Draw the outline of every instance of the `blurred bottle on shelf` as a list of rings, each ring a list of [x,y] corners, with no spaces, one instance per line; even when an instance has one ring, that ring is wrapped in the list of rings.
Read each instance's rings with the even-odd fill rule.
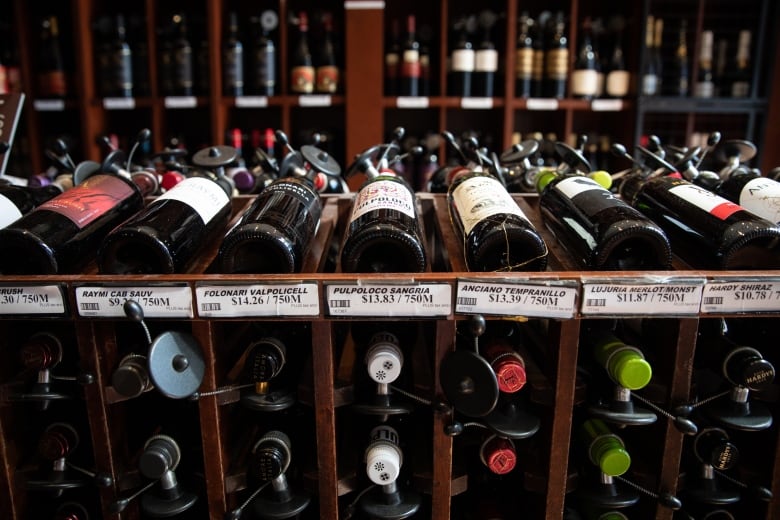
[[[730,96],[736,98],[744,98],[750,96],[751,81],[750,60],[751,32],[747,30],[740,30],[738,41],[734,67],[730,69],[733,75],[731,79],[730,90]]]
[[[693,96],[701,98],[710,98],[714,96],[715,92],[715,88],[712,65],[713,55],[713,32],[710,30],[703,30],[701,34],[698,75],[694,87]]]
[[[607,96],[611,98],[622,98],[627,96],[629,92],[631,80],[631,75],[627,69],[622,43],[623,33],[623,29],[619,28],[616,33],[612,53],[608,63],[605,81],[605,91]]]
[[[228,18],[228,24],[225,38],[223,43],[222,50],[223,84],[223,95],[233,97],[242,96],[244,93],[244,47],[242,42],[239,37],[238,16],[235,11],[230,11]]]
[[[661,71],[657,68],[659,60],[656,59],[656,49],[654,43],[654,36],[655,18],[651,15],[648,16],[645,31],[645,54],[644,65],[642,73],[641,90],[641,94],[645,96],[654,96],[659,94],[660,80]]]
[[[62,98],[69,95],[63,56],[59,34],[59,22],[57,16],[49,16],[43,19],[37,67],[38,93],[40,97]]]
[[[573,97],[588,99],[592,99],[598,95],[598,84],[597,57],[594,49],[592,37],[592,23],[590,18],[585,18],[582,25],[582,38],[577,57],[574,63],[574,69],[571,76],[571,85],[570,90]]]
[[[515,71],[516,75],[515,86],[515,96],[525,98],[531,97],[534,77],[534,43],[532,31],[534,22],[526,11],[523,11],[519,19],[518,28],[518,35],[515,54]]]
[[[147,39],[147,30],[145,18],[135,14],[130,14],[127,18],[127,38],[131,49],[132,65],[133,95],[136,97],[148,95],[150,93],[149,64],[149,49]]]
[[[292,55],[290,77],[290,91],[297,94],[310,94],[314,92],[315,75],[315,71],[309,46],[308,37],[309,26],[308,15],[305,11],[301,11],[298,16],[298,38]]]
[[[558,12],[553,23],[554,31],[549,47],[545,50],[545,81],[546,85],[545,96],[560,99],[565,97],[569,62],[568,39],[566,35],[566,26],[564,16],[562,12]]]
[[[384,58],[384,94],[387,96],[393,96],[398,94],[398,82],[400,74],[401,51],[400,46],[400,29],[398,20],[394,18],[389,34],[389,39],[386,45],[386,50]]]
[[[416,16],[410,13],[406,20],[406,37],[400,53],[400,64],[399,85],[397,94],[401,96],[416,96],[420,95],[420,78],[421,74],[420,65],[420,45],[417,39],[416,32]]]
[[[99,58],[103,79],[100,91],[104,97],[131,97],[133,93],[133,59],[131,49],[127,41],[125,17],[120,13],[115,16],[112,25],[112,34]]]
[[[474,17],[465,17],[455,22],[454,29],[458,35],[451,53],[450,64],[450,78],[449,83],[451,95],[467,97],[472,95],[472,78],[474,74],[475,66],[475,51],[469,37],[469,34],[473,28],[475,21]]]
[[[163,91],[165,95],[174,96],[190,96],[194,94],[193,50],[189,38],[189,32],[186,15],[182,13],[178,13],[172,16],[173,37],[171,41],[168,62],[169,69],[168,76],[170,80],[167,91]]]
[[[680,25],[677,43],[668,83],[664,85],[666,94],[672,96],[687,96],[689,88],[689,69],[687,43],[687,20],[681,20]]]
[[[497,14],[490,10],[486,10],[481,12],[478,18],[479,25],[483,32],[482,40],[475,52],[475,64],[473,82],[473,95],[480,97],[493,97],[495,94],[495,88],[499,56],[491,37],[491,31],[498,18]]]
[[[335,53],[333,38],[333,15],[328,12],[323,14],[322,19],[323,29],[324,33],[317,64],[316,73],[316,91],[320,93],[333,94],[337,92],[339,88],[340,78],[340,72]]]
[[[251,19],[254,33],[254,37],[249,57],[250,69],[247,75],[249,80],[248,93],[253,95],[272,96],[276,93],[276,50],[274,42],[269,33],[278,26],[278,16],[275,11],[266,10],[260,16]]]

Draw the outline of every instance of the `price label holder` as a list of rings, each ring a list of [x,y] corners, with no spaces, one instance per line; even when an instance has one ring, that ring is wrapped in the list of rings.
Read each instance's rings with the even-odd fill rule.
[[[299,106],[304,107],[330,107],[332,104],[332,97],[329,95],[303,95],[298,97],[298,102]]]
[[[457,279],[456,305],[455,312],[459,314],[477,314],[555,318],[573,318],[577,309],[578,282],[574,280],[540,279],[517,281],[489,281],[470,279]]]
[[[493,97],[462,97],[461,100],[461,109],[476,109],[478,110],[491,109],[493,108]]]
[[[264,96],[240,96],[235,98],[235,106],[239,108],[264,108],[268,106],[268,97]]]
[[[129,97],[108,97],[103,99],[103,105],[104,109],[109,110],[131,110],[136,108],[135,98]]]
[[[48,111],[52,112],[65,111],[65,101],[61,99],[37,99],[33,101],[33,106],[35,110],[43,112]]]
[[[64,288],[61,284],[40,285],[12,284],[1,284],[0,289],[0,316],[65,316],[67,312]]]
[[[164,104],[165,108],[170,109],[184,109],[193,108],[197,107],[197,98],[194,96],[166,96],[164,99]]]
[[[281,316],[318,316],[320,312],[320,302],[318,286],[314,280],[288,283],[242,284],[197,284],[195,290],[198,314],[202,318],[211,318]]]
[[[396,283],[378,283],[357,281],[357,283],[332,283],[326,285],[327,311],[332,316],[355,317],[434,317],[449,316],[452,311],[452,286],[448,283],[400,282]]]
[[[621,111],[623,108],[623,101],[619,99],[596,99],[591,102],[591,111]]]
[[[430,102],[428,97],[424,96],[400,96],[396,98],[396,107],[400,109],[424,109],[428,108]]]
[[[559,104],[557,99],[553,98],[528,98],[526,101],[526,110],[543,111],[551,111],[558,110]]]
[[[649,277],[639,278],[613,278],[609,279],[593,278],[582,278],[581,314],[591,316],[597,315],[602,316],[671,316],[696,315],[699,311],[705,278],[693,277],[667,278]]]
[[[143,309],[145,318],[194,318],[192,290],[185,284],[150,285],[146,286],[139,285],[133,286],[104,284],[79,286],[75,288],[76,303],[79,316],[86,317],[126,318],[123,307],[126,300],[131,299],[140,304]]]
[[[760,278],[747,278],[714,279],[707,281],[704,287],[701,308],[701,313],[732,313],[755,312],[780,312],[780,277]]]

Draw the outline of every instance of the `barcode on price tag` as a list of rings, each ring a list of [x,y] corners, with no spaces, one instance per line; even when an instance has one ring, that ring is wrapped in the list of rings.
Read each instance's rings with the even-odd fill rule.
[[[689,315],[698,313],[701,302],[704,280],[687,278],[678,280],[644,284],[626,280],[615,280],[607,282],[593,282],[583,281],[581,313],[585,315]]]
[[[704,286],[701,308],[701,313],[764,312],[780,311],[780,280],[774,279],[748,280],[735,280],[722,280],[710,281]]]

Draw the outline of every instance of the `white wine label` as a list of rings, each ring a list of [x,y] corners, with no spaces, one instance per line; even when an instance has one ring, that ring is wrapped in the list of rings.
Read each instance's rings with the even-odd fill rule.
[[[198,316],[206,318],[236,317],[285,316],[318,316],[320,311],[318,285],[314,282],[293,283],[240,285],[200,285],[195,288]]]
[[[591,102],[591,110],[596,111],[619,111],[623,109],[623,101],[619,99],[596,99]]]
[[[573,95],[578,96],[595,96],[598,90],[598,75],[596,70],[592,69],[582,69],[572,71],[571,78],[571,90]]]
[[[197,98],[194,96],[168,96],[164,98],[164,104],[165,108],[174,109],[180,109],[193,108],[197,107]]]
[[[332,105],[332,97],[329,95],[305,95],[303,96],[299,96],[298,100],[299,106],[304,107],[328,107]]]
[[[464,235],[468,235],[474,226],[486,218],[498,214],[511,214],[516,215],[528,221],[528,219],[511,196],[499,181],[491,177],[483,176],[477,176],[464,181],[452,191],[452,199],[463,224]]]
[[[103,107],[107,110],[131,110],[136,108],[135,99],[131,97],[109,97],[103,99]]]
[[[742,207],[701,187],[691,184],[682,184],[670,188],[669,192],[720,219],[724,220],[734,213],[743,210]]]
[[[595,181],[588,177],[580,176],[574,176],[562,180],[555,185],[555,188],[568,198],[571,199],[580,194],[586,192],[596,190],[609,193],[609,191],[604,188]]]
[[[414,219],[416,215],[415,201],[413,194],[402,183],[394,181],[381,179],[369,183],[362,188],[357,194],[354,201],[350,221],[351,222],[371,211],[383,209],[392,209],[403,213]]]
[[[596,282],[592,283],[583,281],[581,307],[581,314],[586,315],[625,315],[632,316],[655,315],[689,315],[698,313],[701,301],[704,279],[685,279],[655,283],[641,284],[613,281],[604,283]]]
[[[4,285],[0,287],[0,315],[17,315],[64,314],[66,310],[62,288],[58,285],[12,286]]]
[[[193,318],[192,292],[189,286],[184,285],[168,286],[129,287],[125,286],[80,286],[75,288],[75,294],[78,313],[83,317],[119,317],[126,318],[123,306],[126,300],[133,299],[143,308],[145,318]]]
[[[33,105],[36,111],[65,111],[65,104],[64,100],[60,99],[37,99],[33,101]]]
[[[606,92],[609,96],[618,97],[625,97],[628,93],[630,82],[630,72],[623,70],[615,70],[608,73],[606,79]]]
[[[780,223],[780,183],[769,179],[760,177],[749,181],[741,190],[739,198],[739,204],[745,209],[753,213],[776,223]]]
[[[642,95],[654,95],[658,94],[658,76],[654,74],[645,74],[642,78]]]
[[[701,306],[701,313],[733,313],[770,311],[775,312],[780,311],[780,279],[771,279],[763,278],[759,280],[731,280],[727,281],[717,280],[707,282],[704,288]]]
[[[475,70],[475,53],[473,49],[457,49],[452,51],[451,62],[451,66],[453,71],[471,72]]]
[[[483,49],[475,52],[475,70],[479,72],[494,72],[498,70],[498,52],[494,49]]]
[[[408,63],[418,63],[420,59],[419,50],[404,50],[402,55],[403,57],[403,62]]]
[[[418,317],[449,316],[452,310],[452,288],[450,284],[440,283],[393,284],[327,284],[326,289],[327,306],[330,316],[398,317]]]
[[[240,96],[235,98],[235,106],[239,108],[264,108],[268,106],[268,98],[265,96]]]
[[[151,204],[156,204],[162,201],[170,199],[179,201],[189,206],[196,211],[206,225],[231,201],[223,189],[217,184],[209,179],[197,177],[192,177],[186,179],[179,183],[173,188],[157,198]]]
[[[701,82],[696,82],[694,86],[694,97],[710,98],[714,96],[714,83],[710,81],[705,81]]]
[[[558,110],[559,104],[557,99],[553,98],[528,98],[526,101],[526,110],[545,111],[551,111]]]
[[[461,100],[461,108],[466,109],[493,109],[493,98],[489,97],[462,97]]]
[[[565,282],[540,280],[536,283],[499,283],[458,280],[455,313],[472,314],[476,313],[492,315],[555,318],[571,318],[575,315],[578,290],[576,281]]]
[[[429,107],[429,98],[425,96],[400,96],[396,98],[396,108],[413,109],[424,109]]]
[[[17,207],[11,200],[0,194],[0,228],[4,228],[22,216],[22,214]]]

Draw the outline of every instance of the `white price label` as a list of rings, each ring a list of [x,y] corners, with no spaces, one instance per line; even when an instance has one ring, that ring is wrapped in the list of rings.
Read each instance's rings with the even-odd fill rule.
[[[168,96],[164,98],[164,104],[165,108],[174,109],[178,109],[193,108],[197,107],[197,98],[194,96]]]
[[[414,316],[418,317],[445,316],[451,314],[452,302],[452,293],[450,284],[436,283],[422,283],[418,284],[379,284],[375,285],[339,284],[328,284],[326,294],[329,314],[333,316],[362,316],[381,317]]]
[[[462,97],[461,100],[461,108],[466,109],[493,109],[493,98],[489,97]]]
[[[145,318],[193,318],[192,292],[188,286],[178,286],[119,287],[115,286],[81,286],[76,288],[75,296],[79,315],[83,317],[126,317],[123,307],[125,302],[131,299],[135,301],[142,307]]]
[[[619,99],[596,99],[591,102],[591,111],[619,111],[623,109],[623,101]]]
[[[474,313],[496,315],[556,318],[570,318],[575,315],[578,290],[575,282],[554,284],[548,282],[532,283],[506,283],[476,282],[465,280],[458,280],[455,312],[470,314]]]
[[[240,96],[235,98],[235,106],[241,108],[264,108],[268,106],[268,98],[265,96]]]
[[[400,96],[396,98],[396,107],[403,109],[424,109],[429,107],[429,98],[425,96]]]
[[[104,109],[109,110],[131,110],[136,108],[135,99],[131,97],[109,97],[103,99],[103,105]]]
[[[526,110],[548,111],[557,110],[559,105],[557,99],[551,98],[528,98],[526,101]]]
[[[719,313],[769,311],[780,311],[780,280],[762,280],[758,281],[709,281],[704,288],[701,306],[701,313]]]
[[[329,95],[303,95],[298,97],[299,106],[304,107],[328,107],[332,105],[332,97]]]
[[[628,283],[583,283],[581,313],[589,315],[683,315],[698,314],[701,301],[704,279],[700,281],[665,283],[636,284]]]
[[[33,101],[33,105],[36,111],[64,111],[65,107],[65,101],[61,99],[37,99]]]
[[[52,314],[65,314],[64,296],[61,287],[57,285],[39,286],[0,286],[0,315]]]
[[[318,285],[314,282],[303,282],[286,284],[224,285],[205,285],[196,287],[196,298],[199,317],[243,317],[266,316],[318,316],[320,311]]]

